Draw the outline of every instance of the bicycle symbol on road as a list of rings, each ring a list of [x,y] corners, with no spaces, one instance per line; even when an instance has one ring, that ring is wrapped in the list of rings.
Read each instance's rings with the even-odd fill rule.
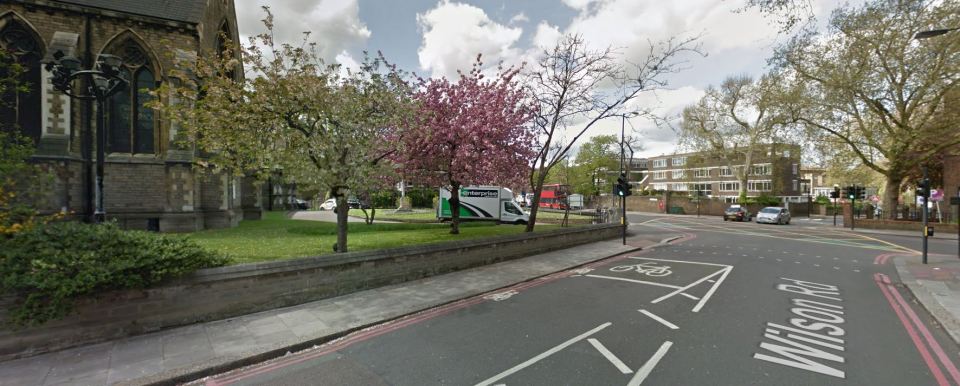
[[[615,272],[620,272],[635,271],[638,273],[653,277],[664,277],[672,274],[671,267],[669,266],[661,266],[651,262],[644,262],[639,264],[631,265],[617,266],[610,268],[610,271]]]

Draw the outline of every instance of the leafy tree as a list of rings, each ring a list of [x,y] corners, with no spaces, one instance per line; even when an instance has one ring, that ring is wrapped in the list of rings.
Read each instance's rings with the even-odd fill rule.
[[[338,201],[337,208],[348,208],[346,200],[351,190],[368,184],[393,150],[389,141],[395,128],[409,110],[409,86],[399,71],[382,57],[366,58],[358,70],[348,70],[336,65],[323,64],[313,43],[297,45],[275,43],[273,36],[274,23],[268,7],[264,7],[266,32],[254,37],[236,56],[229,49],[215,56],[199,58],[197,66],[190,66],[198,81],[181,70],[175,70],[172,76],[184,81],[181,87],[164,86],[158,90],[157,95],[166,96],[156,106],[178,123],[191,141],[210,155],[201,165],[235,173],[252,172],[262,178],[271,170],[282,168],[285,177],[306,185],[326,187]],[[338,227],[337,252],[347,252],[347,210],[338,210],[337,221]],[[253,72],[238,81],[231,74],[241,64],[237,57],[241,56],[243,67]]]
[[[51,175],[39,166],[29,162],[30,157],[34,154],[35,148],[31,139],[19,133],[19,128],[15,122],[0,122],[0,238],[12,236],[14,234],[31,228],[38,223],[42,223],[59,218],[63,215],[41,216],[34,205],[42,198],[51,180]],[[20,81],[25,69],[10,52],[0,48],[0,108],[10,108],[10,99],[2,97],[14,93],[28,93],[35,85]]]
[[[565,158],[580,138],[600,120],[617,116],[628,102],[634,99],[643,91],[650,91],[664,86],[666,82],[663,78],[682,69],[682,65],[677,60],[677,56],[685,52],[699,52],[698,38],[672,39],[651,45],[646,57],[640,59],[633,68],[626,70],[619,65],[614,51],[610,48],[599,50],[590,49],[582,37],[577,35],[567,35],[560,39],[555,46],[545,51],[527,74],[527,84],[539,107],[535,120],[538,140],[536,158],[530,168],[529,180],[534,194],[531,206],[530,221],[525,229],[529,232],[534,230],[543,185],[551,169]]]
[[[795,120],[791,111],[780,108],[784,91],[777,85],[782,81],[777,75],[769,74],[756,81],[747,75],[734,76],[726,78],[719,88],[709,87],[702,98],[696,104],[686,107],[682,114],[683,119],[680,130],[681,140],[684,145],[711,157],[722,159],[740,183],[739,195],[741,200],[746,199],[748,180],[752,173],[755,157],[770,147],[779,136],[779,131]]]
[[[843,7],[833,13],[826,33],[808,32],[795,37],[777,50],[774,62],[788,71],[802,93],[795,103],[803,112],[797,115],[811,137],[819,135],[841,141],[858,157],[861,163],[883,175],[886,181],[883,197],[884,208],[896,207],[904,179],[921,165],[928,163],[947,149],[960,143],[960,132],[956,127],[956,110],[948,110],[947,95],[960,88],[960,38],[945,36],[916,41],[913,36],[920,31],[960,25],[960,3],[919,0],[898,1],[874,0],[858,7]]]
[[[575,160],[575,167],[577,171],[571,181],[574,185],[573,190],[579,193],[590,196],[599,196],[601,192],[601,185],[598,181],[605,181],[603,186],[608,187],[612,186],[611,181],[617,178],[610,173],[618,169],[619,163],[619,139],[614,135],[600,135],[592,137],[580,147]]]
[[[516,81],[518,70],[513,68],[501,69],[489,80],[481,71],[482,64],[479,55],[470,73],[460,73],[460,79],[455,83],[445,78],[420,80],[420,89],[415,95],[419,109],[399,137],[401,148],[397,160],[406,174],[414,180],[446,188],[451,192],[451,234],[459,234],[459,189],[464,186],[482,184],[509,186],[520,185],[528,165],[534,154],[533,147],[534,134],[530,126],[535,110],[526,91]]]

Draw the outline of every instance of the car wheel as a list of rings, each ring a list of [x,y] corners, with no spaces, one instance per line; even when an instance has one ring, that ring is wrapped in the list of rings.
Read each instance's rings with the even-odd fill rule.
[[[526,225],[527,223],[526,221],[522,220],[516,220],[514,223],[514,225]]]

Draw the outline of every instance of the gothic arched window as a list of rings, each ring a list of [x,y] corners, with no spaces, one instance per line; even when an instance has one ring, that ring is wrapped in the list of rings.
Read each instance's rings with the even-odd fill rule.
[[[111,97],[108,112],[109,121],[108,148],[110,152],[117,153],[150,154],[155,153],[155,135],[157,123],[153,110],[145,105],[153,99],[148,90],[156,89],[156,79],[149,57],[140,45],[131,39],[126,39],[112,51],[122,59],[121,71],[125,72],[124,77],[129,81],[129,85],[119,92]]]
[[[41,60],[42,56],[41,45],[24,25],[11,18],[0,30],[0,49],[5,51],[5,65],[0,67],[0,79],[4,79],[10,74],[7,65],[15,63],[21,64],[23,71],[16,83],[25,88],[4,85],[5,92],[0,97],[0,129],[9,130],[16,128],[24,135],[38,141],[41,135],[41,101]]]

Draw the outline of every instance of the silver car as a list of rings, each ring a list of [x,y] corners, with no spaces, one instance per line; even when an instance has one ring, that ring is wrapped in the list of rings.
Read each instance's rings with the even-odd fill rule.
[[[756,214],[756,222],[759,223],[788,224],[790,223],[791,217],[789,210],[781,207],[766,207]]]

